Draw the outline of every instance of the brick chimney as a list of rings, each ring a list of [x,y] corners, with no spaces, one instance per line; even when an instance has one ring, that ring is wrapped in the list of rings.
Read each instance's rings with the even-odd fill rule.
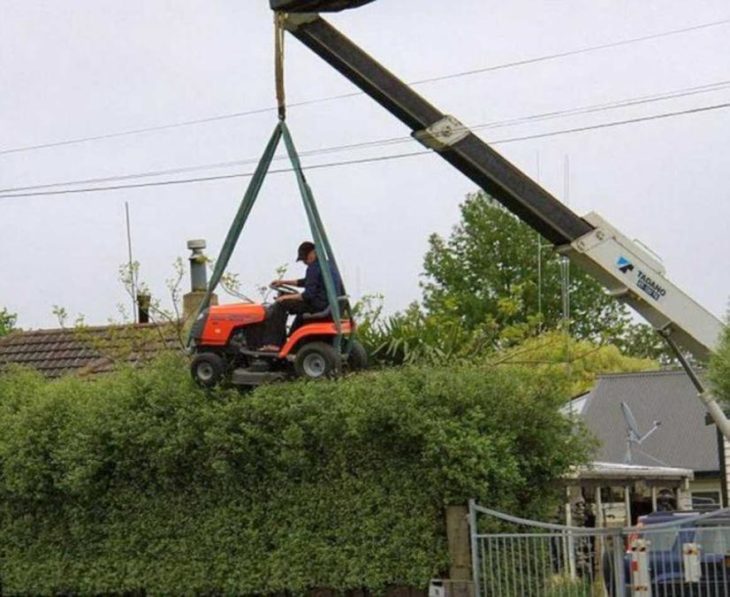
[[[206,241],[201,239],[196,239],[187,241],[187,246],[192,252],[190,257],[191,291],[183,296],[183,321],[186,323],[191,322],[198,310],[201,303],[205,296],[207,288],[207,258],[203,252],[206,247]],[[210,305],[218,305],[218,296],[213,294],[210,301]]]

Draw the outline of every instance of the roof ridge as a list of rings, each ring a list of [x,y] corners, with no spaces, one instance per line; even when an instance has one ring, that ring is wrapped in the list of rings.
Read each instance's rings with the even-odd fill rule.
[[[55,328],[44,328],[24,330],[22,329],[14,330],[0,339],[0,341],[10,337],[16,337],[28,335],[61,335],[65,333],[82,332],[91,332],[121,329],[151,329],[168,325],[172,325],[173,322],[151,322],[147,323],[126,323],[91,326],[82,325],[80,326]]]
[[[641,377],[675,376],[678,375],[686,375],[686,373],[683,369],[679,368],[670,370],[666,369],[656,370],[650,370],[635,372],[627,372],[607,373],[601,374],[597,376],[598,380],[616,378]],[[698,372],[703,374],[703,369]]]

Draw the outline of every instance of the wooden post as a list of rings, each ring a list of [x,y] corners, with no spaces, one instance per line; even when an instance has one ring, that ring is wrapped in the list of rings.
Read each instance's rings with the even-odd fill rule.
[[[471,597],[473,593],[473,581],[471,561],[471,551],[470,532],[468,522],[468,511],[467,506],[446,506],[446,528],[450,560],[449,581],[448,593],[450,597]]]
[[[604,524],[602,508],[601,493],[601,489],[600,485],[595,488],[594,499],[595,507],[596,511],[595,516],[596,522],[595,524],[596,528],[603,528]]]

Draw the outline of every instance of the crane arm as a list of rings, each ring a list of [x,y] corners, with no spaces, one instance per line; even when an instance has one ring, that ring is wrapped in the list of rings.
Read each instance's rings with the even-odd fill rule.
[[[597,279],[610,293],[636,310],[676,348],[677,344],[700,360],[706,360],[719,341],[723,326],[722,322],[669,280],[659,259],[639,243],[628,238],[595,213],[580,217],[483,141],[455,118],[440,111],[317,14],[305,10],[314,6],[316,10],[333,11],[356,7],[372,0],[270,0],[272,8],[286,8],[289,12],[281,13],[281,23],[290,33],[411,129],[413,137],[438,154],[556,246],[557,250]],[[698,387],[700,396],[724,436],[730,440],[730,423],[713,397]]]
[[[629,239],[595,213],[581,218],[451,116],[445,115],[318,15],[313,13],[288,13],[283,21],[285,27],[298,39],[410,128],[414,137],[436,152],[550,241],[564,254],[595,277],[616,297],[633,307],[658,330],[671,331],[676,341],[697,358],[705,360],[719,338],[722,323],[667,279],[662,264],[637,243]],[[296,0],[271,0],[291,4],[302,4]],[[329,0],[342,8],[343,1]]]
[[[318,15],[310,13],[288,13],[283,22],[284,28],[410,128],[414,137],[428,147],[435,150],[447,161],[488,192],[554,244],[559,245],[567,243],[590,231],[590,226],[539,185],[523,173],[455,119],[441,112]]]

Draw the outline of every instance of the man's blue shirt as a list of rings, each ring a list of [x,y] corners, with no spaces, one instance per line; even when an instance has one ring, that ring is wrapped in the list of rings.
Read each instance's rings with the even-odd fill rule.
[[[329,304],[324,279],[319,261],[315,260],[314,262],[308,265],[304,278],[298,281],[298,285],[304,287],[302,294],[304,300],[308,302],[318,311],[326,309]],[[344,290],[340,275],[336,267],[332,265],[330,269],[337,296],[344,295]]]

